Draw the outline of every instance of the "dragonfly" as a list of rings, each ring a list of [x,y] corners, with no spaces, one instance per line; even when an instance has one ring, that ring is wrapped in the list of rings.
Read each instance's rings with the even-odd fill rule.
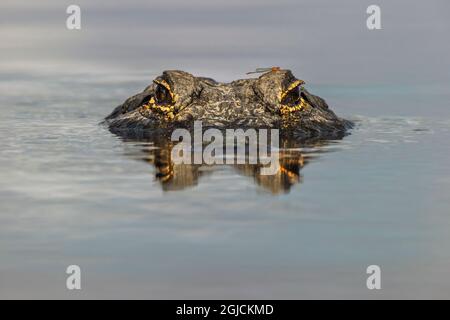
[[[269,72],[273,72],[280,71],[281,69],[280,67],[276,66],[275,67],[263,68],[256,68],[255,71],[248,72],[246,73],[247,75],[251,74],[264,73]]]

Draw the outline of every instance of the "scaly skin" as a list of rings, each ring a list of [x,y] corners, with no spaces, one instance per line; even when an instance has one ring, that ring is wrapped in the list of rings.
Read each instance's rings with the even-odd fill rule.
[[[230,83],[219,83],[209,78],[197,77],[182,71],[164,71],[162,75],[158,77],[142,92],[129,98],[121,105],[116,108],[105,120],[111,131],[124,136],[140,135],[144,132],[170,131],[176,128],[191,128],[195,121],[202,121],[203,127],[228,128],[280,128],[281,135],[305,139],[314,138],[333,139],[343,137],[352,126],[351,122],[337,117],[328,107],[327,103],[321,98],[311,94],[302,86],[304,82],[294,77],[290,70],[273,69],[257,78],[236,80]]]

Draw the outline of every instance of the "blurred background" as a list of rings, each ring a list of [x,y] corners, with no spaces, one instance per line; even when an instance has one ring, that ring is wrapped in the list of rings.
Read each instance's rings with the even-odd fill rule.
[[[369,31],[366,27],[366,9],[373,1],[345,0],[337,2],[320,0],[316,1],[297,1],[241,0],[214,1],[194,0],[142,1],[132,0],[118,4],[110,1],[39,1],[33,2],[4,0],[1,4],[1,36],[2,70],[76,73],[89,72],[128,73],[132,71],[157,73],[165,69],[182,68],[194,73],[215,76],[221,81],[231,80],[256,67],[278,65],[292,69],[302,77],[316,83],[369,83],[374,84],[401,83],[427,84],[449,80],[449,43],[445,35],[449,32],[448,16],[450,4],[446,1],[376,1],[382,12],[382,31]],[[80,5],[82,12],[82,29],[77,31],[66,30],[66,8],[71,4]]]

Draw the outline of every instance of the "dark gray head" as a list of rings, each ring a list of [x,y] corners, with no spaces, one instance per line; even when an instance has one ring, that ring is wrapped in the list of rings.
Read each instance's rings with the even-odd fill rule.
[[[319,97],[311,94],[304,88],[304,81],[296,78],[289,70],[275,69],[256,78],[237,80],[230,83],[220,83],[208,78],[196,77],[186,72],[177,70],[165,71],[152,82],[143,92],[131,97],[113,111],[105,120],[111,130],[125,134],[131,131],[149,131],[163,129],[173,129],[179,127],[191,127],[194,121],[202,121],[204,127],[230,128],[241,127],[264,128],[280,128],[283,134],[305,138],[316,137],[331,138],[342,137],[350,127],[351,123],[336,116],[329,108],[326,102]]]

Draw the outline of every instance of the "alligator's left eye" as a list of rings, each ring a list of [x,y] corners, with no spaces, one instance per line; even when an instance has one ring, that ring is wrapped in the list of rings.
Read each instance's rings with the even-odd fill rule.
[[[156,102],[160,105],[167,105],[172,104],[172,97],[168,89],[164,86],[160,84],[158,84],[155,91],[155,98]]]
[[[295,106],[299,104],[300,102],[301,97],[300,92],[300,86],[297,86],[286,93],[282,99],[281,102],[282,105],[291,106]]]

